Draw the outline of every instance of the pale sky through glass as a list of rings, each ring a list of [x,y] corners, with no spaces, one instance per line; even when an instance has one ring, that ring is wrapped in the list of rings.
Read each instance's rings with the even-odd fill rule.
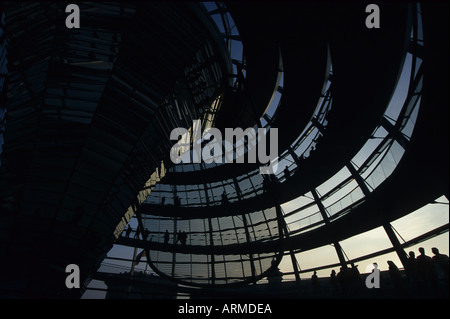
[[[443,196],[435,200],[439,203],[429,204],[397,220],[393,221],[392,225],[405,241],[409,240],[449,222],[449,201]],[[382,226],[369,231],[349,238],[340,242],[345,254],[351,259],[382,249],[392,246]],[[295,256],[302,270],[329,264],[338,263],[338,258],[334,248],[330,244],[313,250],[300,253]],[[431,247],[437,247],[442,254],[449,255],[449,235],[447,231],[442,235],[433,238],[405,249],[406,252],[413,251],[418,255],[418,247],[424,247],[427,255],[432,256]],[[366,273],[367,268],[375,261],[381,270],[388,270],[387,260],[392,260],[398,267],[403,268],[396,253],[390,253],[375,258],[357,263],[359,269],[362,274]],[[113,266],[102,266],[99,270],[115,273],[130,271],[131,262],[119,261],[105,261]],[[134,248],[116,245],[108,253],[108,257],[133,258]],[[292,263],[290,257],[285,255],[280,265],[281,272],[292,272]],[[82,298],[104,298],[106,292],[92,291],[88,290]],[[333,269],[338,273],[339,267],[317,271],[318,277],[328,277]],[[99,281],[92,281],[90,287],[107,289],[106,285]],[[135,271],[144,271],[146,263],[142,262],[136,266]],[[305,273],[300,275],[302,279],[309,279],[313,273]],[[130,223],[134,229],[138,225],[134,217]],[[294,280],[294,275],[283,278],[285,280]]]

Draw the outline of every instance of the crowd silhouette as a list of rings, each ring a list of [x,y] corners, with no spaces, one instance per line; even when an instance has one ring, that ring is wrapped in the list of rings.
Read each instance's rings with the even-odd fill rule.
[[[184,231],[179,230],[177,234],[174,234],[174,239],[173,243],[177,245],[179,241],[182,246],[186,245],[188,236],[186,232]],[[125,229],[125,233],[123,236],[126,238],[130,238],[131,233],[134,231],[135,232],[134,239],[138,239],[141,232],[139,227],[137,227],[135,231],[129,224],[126,230]],[[150,232],[146,227],[142,233],[142,239],[146,241],[150,241],[152,241],[153,237],[152,235],[150,239],[150,240],[148,238],[149,234],[150,236]],[[163,236],[164,244],[169,244],[170,236],[170,234],[168,230],[166,230]]]
[[[363,282],[360,276],[360,273],[357,266],[352,263],[350,268],[348,267],[340,267],[340,271],[337,273],[333,269],[330,275],[331,293],[332,297],[337,297],[341,296],[345,297],[354,294],[358,293],[363,287]]]
[[[393,261],[387,260],[388,270],[381,277],[381,282],[380,289],[367,289],[356,265],[352,263],[350,267],[341,267],[339,273],[332,269],[329,279],[329,294],[333,297],[360,297],[370,295],[378,295],[381,297],[397,297],[401,298],[405,297],[420,298],[449,298],[449,258],[446,254],[441,254],[436,247],[432,248],[433,257],[427,256],[423,247],[418,248],[419,255],[417,257],[413,251],[409,252],[406,265],[404,271],[401,271]],[[320,293],[320,284],[315,271],[311,279],[311,283],[314,294]]]
[[[176,245],[179,241],[181,244],[181,245],[185,246],[187,241],[187,236],[186,232],[180,230],[180,232],[179,230],[176,238],[175,243]]]
[[[407,285],[417,294],[422,297],[433,296],[441,296],[448,297],[449,293],[448,289],[449,287],[449,258],[447,255],[441,254],[436,247],[432,248],[433,257],[427,256],[423,247],[418,248],[420,254],[416,258],[413,251],[409,252],[408,264],[406,269]]]
[[[353,263],[348,267],[341,267],[338,273],[333,269],[329,277],[328,294],[332,297],[343,297],[366,296],[368,291],[372,290],[371,294],[378,294],[383,295],[383,292],[389,291],[389,296],[396,297],[431,298],[449,298],[449,258],[447,255],[440,253],[439,249],[434,246],[431,250],[433,257],[427,255],[424,248],[420,247],[418,250],[418,255],[413,251],[409,251],[404,269],[400,270],[398,266],[391,260],[387,260],[388,269],[381,277],[381,289],[368,289],[358,269],[358,266]],[[316,271],[315,270],[311,278],[312,287],[314,295],[319,295],[325,293]],[[178,233],[173,233],[173,246],[179,243],[184,247],[187,243],[187,233],[179,229]],[[167,229],[163,236],[163,240],[164,244],[169,244],[171,235]],[[129,238],[133,230],[129,225],[125,232],[124,237]],[[143,240],[148,240],[149,231],[145,228],[142,234]],[[140,231],[138,226],[135,232],[134,238],[139,238]]]

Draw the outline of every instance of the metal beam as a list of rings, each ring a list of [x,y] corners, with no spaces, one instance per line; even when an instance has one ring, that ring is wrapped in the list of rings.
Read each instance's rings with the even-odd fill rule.
[[[312,124],[318,129],[320,133],[324,134],[325,132],[325,128],[323,124],[318,121],[316,117],[313,117],[311,120]]]
[[[368,187],[365,182],[356,170],[353,165],[350,162],[346,164],[346,166],[350,172],[352,176],[356,181],[358,185],[361,189],[363,193],[366,197],[370,195],[371,193]]]
[[[314,187],[311,191],[311,192],[314,198],[315,202],[319,208],[320,211],[323,219],[324,219],[325,225],[324,227],[327,227],[330,223],[329,217],[323,204],[320,199],[318,194]],[[333,245],[335,249],[339,259],[340,263],[343,268],[347,268],[347,263],[344,256],[342,248],[339,243],[338,241],[333,241]]]
[[[211,278],[212,284],[214,287],[215,283],[215,276],[216,278],[215,269],[215,257],[214,253],[210,255],[211,257]],[[212,222],[211,217],[208,217],[208,223],[210,239],[210,245],[212,249],[213,252],[214,252],[214,247],[213,230]],[[204,184],[204,191],[207,205],[208,204],[209,206],[209,199],[207,191],[207,186],[208,185]]]
[[[245,216],[245,214],[241,214],[244,226],[245,234],[246,234],[247,242],[250,243],[251,239],[250,234],[248,230],[248,225],[247,220]],[[249,254],[250,263],[252,276],[252,280],[254,281],[256,277],[256,270],[255,268],[253,254]],[[238,197],[239,200],[242,200],[241,191],[238,183],[235,177],[233,180],[236,189],[236,193]]]
[[[388,223],[383,224],[383,228],[384,228],[402,264],[405,270],[409,267],[407,254],[406,253],[403,248],[390,223],[386,222]]]
[[[289,232],[286,224],[281,206],[277,203],[276,207],[277,217],[279,221],[280,229],[280,241],[284,238],[282,233],[284,232],[285,237],[289,239]],[[290,248],[289,251],[294,271],[296,282],[300,282],[301,280],[299,273],[298,263],[294,252],[292,248]]]
[[[287,149],[289,153],[292,157],[297,165],[297,167],[300,167],[301,166],[301,162],[299,158],[295,152],[293,150],[291,146],[290,145]]]
[[[391,136],[392,136],[405,150],[409,142],[401,132],[390,122],[383,116],[381,119],[381,126],[386,129]]]

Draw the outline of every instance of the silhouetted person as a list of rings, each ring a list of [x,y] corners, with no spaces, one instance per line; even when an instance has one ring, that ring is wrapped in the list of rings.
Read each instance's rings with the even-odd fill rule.
[[[288,167],[286,166],[284,169],[284,174],[286,181],[290,176],[290,172]]]
[[[414,251],[410,251],[409,256],[407,260],[407,266],[406,270],[408,283],[410,288],[409,291],[411,291],[414,296],[418,296],[421,287],[420,286],[420,276],[418,270],[417,262]]]
[[[165,201],[165,197],[162,197],[161,200],[161,205],[164,205]]]
[[[435,269],[438,273],[440,278],[446,276],[447,280],[447,284],[448,283],[449,271],[449,258],[447,255],[441,254],[437,248],[433,246],[432,251],[434,255],[432,258],[433,263],[435,267]]]
[[[400,293],[401,292],[402,284],[402,279],[400,271],[393,261],[388,260],[387,262],[389,266],[389,272],[392,283],[396,293]]]
[[[224,205],[228,204],[228,198],[226,193],[225,190],[222,194],[222,205]]]
[[[411,250],[408,254],[408,259],[407,268],[411,269],[413,271],[417,271],[417,263],[415,255],[416,254],[412,251]]]
[[[140,229],[139,225],[136,229],[135,235],[134,238],[137,239],[139,238],[140,233]]]
[[[420,289],[422,293],[429,294],[431,291],[433,276],[433,265],[431,257],[427,256],[423,247],[418,248],[420,255],[416,259],[417,263],[417,267],[419,275],[419,279]]]
[[[341,291],[343,296],[346,296],[348,292],[349,281],[348,278],[348,269],[343,267],[340,267],[340,270],[337,276],[338,281],[341,287]]]
[[[130,235],[132,231],[132,229],[130,225],[128,225],[128,228],[127,228],[125,237],[128,238],[129,238]]]
[[[334,296],[338,295],[339,290],[338,285],[336,273],[337,272],[333,269],[330,275],[330,282],[333,289],[332,292],[332,296]]]
[[[169,235],[170,237],[168,230],[166,230],[164,236],[164,244],[168,244],[169,240]]]
[[[315,270],[311,278],[313,287],[314,293],[319,293],[320,291],[320,284],[318,278],[317,273]]]
[[[187,240],[187,236],[186,232],[182,231],[180,235],[181,236],[180,241],[183,246],[186,245]]]
[[[180,241],[181,243],[182,235],[181,230],[179,230],[177,236],[175,243],[176,244]]]
[[[180,196],[176,196],[174,199],[174,205],[178,207],[181,206],[181,201],[179,197]]]
[[[275,257],[273,258],[272,259],[271,264],[271,268],[275,269],[276,267],[277,269],[277,261]]]
[[[360,273],[358,269],[358,265],[356,265],[353,263],[351,263],[351,268],[347,271],[349,271],[349,278],[350,284],[352,288],[354,293],[358,293],[361,289],[363,284],[361,278]]]
[[[441,254],[437,248],[433,246],[432,251],[434,255],[432,258],[436,280],[436,292],[441,296],[448,297],[449,293],[449,258],[447,255]]]

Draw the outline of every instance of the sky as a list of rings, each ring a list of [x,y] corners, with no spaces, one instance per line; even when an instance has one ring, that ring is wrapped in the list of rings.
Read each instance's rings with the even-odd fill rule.
[[[449,211],[448,200],[443,196],[435,200],[443,204],[430,204],[390,223],[406,242],[422,234],[432,230],[449,222]],[[386,233],[382,227],[378,227],[367,232],[351,237],[340,242],[340,244],[345,254],[350,260],[379,250],[392,247],[392,245]],[[298,255],[298,261],[301,269],[306,269],[339,262],[339,260],[333,246],[329,245]],[[418,247],[424,247],[427,255],[432,256],[431,247],[437,247],[441,253],[449,255],[449,238],[448,232],[442,235],[405,249],[406,252],[413,251],[419,256]],[[399,268],[403,267],[396,253],[390,253],[385,255],[357,263],[361,273],[365,272],[367,267],[376,261],[381,270],[388,270],[387,260],[392,260]],[[318,277],[328,277],[332,269],[339,271],[339,268],[331,268],[318,271]],[[289,269],[289,260],[285,260],[285,269]],[[306,273],[303,276],[308,279],[313,273]]]

